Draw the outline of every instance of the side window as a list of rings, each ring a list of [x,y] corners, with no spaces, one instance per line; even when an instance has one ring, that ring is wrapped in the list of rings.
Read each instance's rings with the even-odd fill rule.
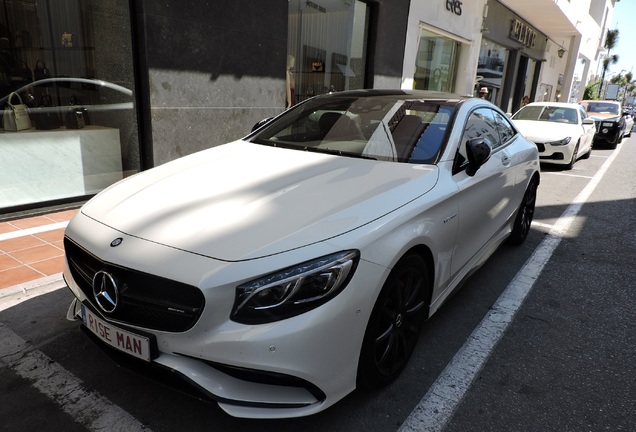
[[[501,145],[496,123],[493,115],[494,113],[491,109],[483,108],[475,110],[469,117],[464,132],[462,142],[464,146],[467,140],[481,137],[486,138],[494,149]]]
[[[579,112],[581,117],[581,121],[588,117],[588,116],[584,108],[579,108]]]
[[[479,108],[470,114],[466,123],[454,165],[453,171],[457,172],[462,169],[467,162],[466,144],[469,140],[482,137],[486,139],[494,150],[502,145],[501,144],[497,127],[494,117],[494,113],[491,109],[485,108]]]
[[[500,141],[501,145],[506,143],[515,136],[516,132],[508,120],[508,119],[501,115],[500,113],[493,111],[498,132],[499,132]]]

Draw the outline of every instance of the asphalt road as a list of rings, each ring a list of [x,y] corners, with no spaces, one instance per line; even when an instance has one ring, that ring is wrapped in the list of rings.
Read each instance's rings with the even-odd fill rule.
[[[389,387],[374,393],[355,392],[323,413],[306,418],[269,421],[242,420],[229,417],[214,404],[199,401],[114,365],[65,315],[72,296],[61,284],[50,286],[51,291],[6,308],[7,297],[0,301],[0,431],[84,431],[88,430],[217,431],[408,431],[412,430],[475,431],[570,431],[633,430],[636,423],[636,294],[631,283],[636,277],[636,137],[626,138],[617,150],[594,149],[589,160],[579,160],[571,172],[543,166],[534,225],[528,240],[520,248],[504,245],[426,325],[418,346],[405,373]],[[523,269],[530,274],[527,295],[505,329],[485,354],[474,354],[465,348],[504,295]],[[422,409],[441,393],[440,411],[448,411],[446,417],[430,422],[439,412]],[[449,376],[461,378],[460,385],[453,384],[446,391],[428,392]],[[543,249],[543,266],[527,265]],[[554,249],[545,253],[546,241],[552,241]],[[483,365],[476,367],[478,355],[483,355]],[[605,164],[616,153],[609,167]]]

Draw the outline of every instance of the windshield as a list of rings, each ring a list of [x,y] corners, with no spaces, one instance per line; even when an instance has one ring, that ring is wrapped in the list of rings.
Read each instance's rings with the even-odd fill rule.
[[[513,116],[513,120],[522,120],[541,121],[556,122],[572,124],[578,124],[576,109],[572,108],[557,106],[546,106],[540,105],[536,106],[528,105],[520,110]]]
[[[249,140],[255,143],[278,146],[302,150],[337,154],[346,156],[411,163],[433,163],[442,147],[453,109],[455,104],[439,101],[408,100],[387,96],[367,97],[333,96],[313,98],[289,111],[255,135]]]
[[[587,108],[587,112],[600,113],[619,114],[619,105],[613,103],[593,102],[589,102]]]

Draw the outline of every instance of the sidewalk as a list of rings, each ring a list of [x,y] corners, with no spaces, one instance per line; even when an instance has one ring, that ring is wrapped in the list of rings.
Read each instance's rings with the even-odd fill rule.
[[[74,209],[4,222],[0,222],[0,293],[5,289],[41,279],[46,281],[53,279],[62,272],[64,259],[63,242],[64,229],[78,209]]]

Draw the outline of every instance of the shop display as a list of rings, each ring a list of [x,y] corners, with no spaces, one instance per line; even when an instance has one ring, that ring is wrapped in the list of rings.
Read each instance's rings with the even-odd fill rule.
[[[60,128],[62,123],[59,114],[53,105],[51,96],[47,94],[43,94],[40,100],[40,106],[34,110],[33,116],[36,130],[51,130]]]
[[[34,80],[36,81],[45,79],[50,78],[50,74],[48,69],[46,65],[42,60],[38,59],[36,62],[33,72]],[[51,84],[43,84],[43,85],[48,87]]]
[[[31,128],[31,122],[26,105],[22,101],[21,97],[16,93],[11,93],[8,99],[8,102],[3,115],[3,126],[6,131],[19,131],[29,129]],[[12,104],[12,99],[17,98],[19,102],[18,104]]]
[[[82,109],[77,107],[72,107],[67,110],[66,116],[66,125],[67,129],[81,129],[85,127],[85,122]]]

